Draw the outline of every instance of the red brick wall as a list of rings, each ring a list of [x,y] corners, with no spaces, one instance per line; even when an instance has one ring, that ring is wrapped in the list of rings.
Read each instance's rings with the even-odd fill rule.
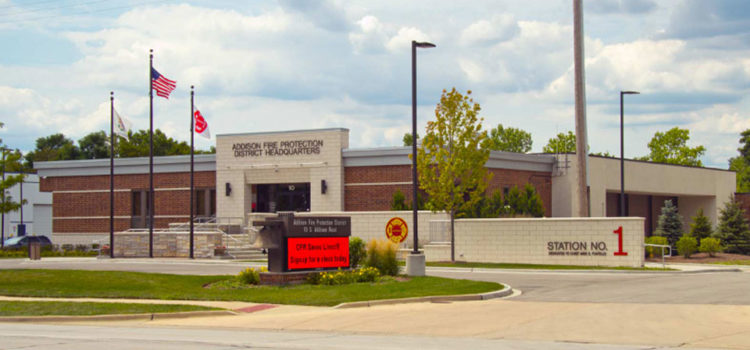
[[[396,190],[400,190],[405,195],[407,203],[412,202],[412,184],[390,184],[388,185],[377,185],[345,186],[345,211],[370,211],[389,210],[393,194]],[[498,190],[502,191],[503,187],[509,187],[517,186],[521,188],[527,183],[534,185],[543,200],[546,216],[551,216],[551,174],[544,172],[498,169],[489,169],[494,174],[488,186],[488,193]],[[411,166],[383,166],[349,167],[345,168],[345,184],[381,183],[396,182],[411,182]]]
[[[47,177],[40,180],[40,191],[53,192],[53,232],[84,232],[88,233],[109,232],[109,176],[105,175],[97,176]],[[163,228],[174,222],[186,222],[189,214],[189,179],[190,173],[156,173],[154,177],[154,185],[157,190],[154,200],[155,215],[182,215],[186,218],[155,218],[155,227]],[[134,175],[115,175],[115,190],[128,190],[124,192],[115,192],[115,216],[131,216],[132,190],[146,190],[150,187],[148,174],[138,174]],[[195,188],[215,188],[215,172],[195,172]],[[131,228],[131,218],[115,220],[115,230],[121,231]],[[96,190],[105,192],[80,192],[68,193],[64,191],[88,191]],[[159,189],[180,188],[182,189],[158,191]],[[74,219],[58,219],[63,217],[77,217]]]
[[[109,182],[109,175],[98,175],[96,176],[77,176],[55,177],[47,177],[40,179],[40,191],[45,192],[60,191],[83,190],[108,190],[110,185]],[[154,174],[154,188],[163,188],[189,187],[189,172],[183,173],[158,173]],[[148,174],[133,174],[131,175],[115,175],[115,189],[149,189],[149,178]],[[215,187],[215,172],[211,171],[195,172],[195,183],[196,187]]]

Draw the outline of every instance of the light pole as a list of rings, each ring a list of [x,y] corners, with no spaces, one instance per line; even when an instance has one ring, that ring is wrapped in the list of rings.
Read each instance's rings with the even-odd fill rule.
[[[412,173],[413,199],[412,203],[413,209],[413,250],[407,260],[407,275],[425,275],[425,260],[424,256],[420,254],[418,247],[418,190],[417,167],[417,101],[416,88],[417,84],[416,75],[416,48],[433,48],[437,45],[427,42],[422,42],[412,41],[411,49],[412,69]]]
[[[623,217],[625,216],[625,198],[624,175],[624,102],[624,95],[629,94],[641,94],[636,91],[620,91],[620,149],[621,181],[620,206],[620,216]]]

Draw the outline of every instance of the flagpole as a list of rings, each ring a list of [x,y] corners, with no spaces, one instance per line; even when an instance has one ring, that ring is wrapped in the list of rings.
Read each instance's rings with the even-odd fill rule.
[[[149,82],[150,86],[149,90],[150,104],[150,118],[149,141],[149,194],[148,198],[149,206],[149,258],[153,258],[153,239],[154,217],[154,199],[155,195],[154,191],[153,174],[153,49],[150,49],[150,53],[149,57],[150,61],[149,76]]]
[[[110,258],[114,258],[114,188],[114,144],[115,140],[114,131],[114,119],[113,90],[110,93],[110,104],[111,102],[110,111],[110,180],[110,231],[109,236]]]
[[[189,222],[190,230],[190,259],[194,259],[194,120],[194,86],[191,85],[191,104],[190,127],[190,197],[190,224]]]

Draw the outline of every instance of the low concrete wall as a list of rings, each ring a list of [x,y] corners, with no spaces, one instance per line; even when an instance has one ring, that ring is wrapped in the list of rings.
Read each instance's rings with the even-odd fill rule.
[[[540,219],[465,219],[455,220],[455,252],[456,260],[471,262],[523,263],[536,264],[553,264],[599,266],[619,266],[642,267],[644,260],[644,239],[643,218],[544,218]],[[450,256],[450,245],[427,245],[424,250],[428,261],[446,261]],[[613,232],[622,226],[622,251],[626,254],[619,254],[619,235]]]
[[[189,233],[179,232],[160,232],[154,233],[153,250],[153,257],[189,257]],[[149,257],[149,234],[146,232],[122,232],[115,234],[114,251],[115,257]],[[222,234],[218,232],[194,232],[194,256],[197,258],[206,258],[213,257],[214,253],[214,247],[222,245]]]
[[[408,229],[408,235],[405,241],[398,247],[402,249],[413,248],[413,215],[412,211],[371,211],[369,212],[301,212],[295,213],[295,216],[346,216],[351,217],[352,228],[352,237],[359,237],[367,242],[373,239],[386,239],[385,229],[388,222],[391,218],[398,217],[402,219],[407,223]],[[449,218],[447,214],[443,213],[433,213],[429,211],[419,211],[418,215],[419,235],[419,244],[422,245],[426,244],[436,237],[440,237],[440,241],[444,239],[440,233],[430,231],[436,227],[441,228],[443,225],[431,225],[431,222],[443,222]],[[248,215],[248,222],[255,220],[262,221],[265,217],[276,216],[276,214],[260,213],[253,213]]]

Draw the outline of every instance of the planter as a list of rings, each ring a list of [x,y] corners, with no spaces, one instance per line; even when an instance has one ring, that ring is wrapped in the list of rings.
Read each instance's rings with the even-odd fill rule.
[[[214,256],[222,256],[226,254],[226,248],[215,248],[214,251]]]

